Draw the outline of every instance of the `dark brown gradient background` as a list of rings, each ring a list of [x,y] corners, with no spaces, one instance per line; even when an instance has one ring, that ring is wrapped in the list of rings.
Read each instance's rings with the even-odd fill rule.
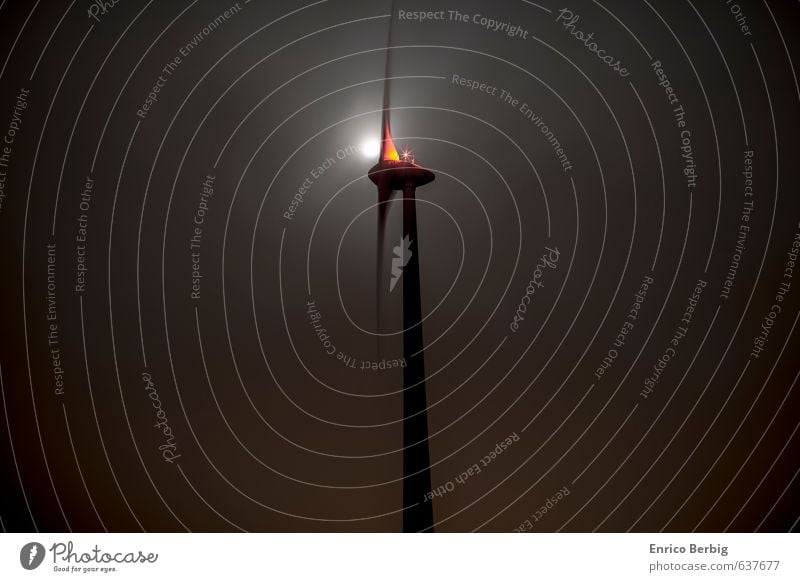
[[[790,531],[799,528],[800,274],[785,278],[788,253],[800,230],[799,91],[793,63],[800,62],[800,6],[796,1],[738,1],[749,36],[723,0],[524,2],[428,2],[396,0],[391,48],[391,118],[396,140],[438,177],[417,192],[432,474],[436,531]],[[165,65],[234,2],[120,2],[93,20],[87,2],[1,0],[0,13],[0,133],[6,136],[20,89],[30,90],[8,163],[0,219],[1,520],[5,531],[400,531],[402,371],[350,369],[318,341],[305,307],[313,299],[335,350],[365,360],[402,357],[400,289],[387,293],[391,248],[400,238],[400,213],[391,211],[382,285],[384,341],[375,340],[376,191],[365,175],[375,159],[347,149],[379,135],[390,2],[330,0],[313,3],[251,1],[201,39],[169,77],[144,120],[136,115]],[[660,60],[686,114],[698,182],[688,188],[677,122],[653,68]],[[678,326],[697,280],[707,281],[687,333],[649,397],[639,395]],[[521,26],[528,38],[512,37],[473,22],[400,20],[398,10],[455,10]],[[47,244],[55,244],[55,309],[65,390],[56,393],[48,335]],[[753,208],[729,299],[721,298],[742,223],[744,151],[753,151]],[[215,176],[200,246],[201,298],[193,300],[190,238],[205,176]],[[644,277],[654,278],[633,328],[605,376],[594,374],[612,346]],[[581,18],[574,24],[630,71],[623,79],[555,20],[565,6]],[[518,331],[509,327],[545,247],[559,249],[557,268],[546,268]],[[154,408],[142,374],[151,375],[180,458],[166,463]],[[78,216],[88,215],[86,290],[76,291]],[[749,355],[782,282],[790,283],[759,358]],[[564,172],[546,135],[518,109],[523,101],[544,120],[572,163]],[[336,160],[309,188],[291,221],[283,216],[309,172],[329,158]],[[452,83],[454,74],[508,90],[519,105]],[[484,466],[480,460],[512,433],[520,439]],[[89,211],[79,209],[87,175],[95,181]],[[457,482],[476,462],[482,472]],[[549,502],[565,486],[570,495]]]

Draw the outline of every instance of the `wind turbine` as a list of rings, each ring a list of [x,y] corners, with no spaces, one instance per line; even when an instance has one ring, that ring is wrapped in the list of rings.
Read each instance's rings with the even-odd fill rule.
[[[406,364],[404,371],[403,414],[403,532],[433,532],[433,516],[432,501],[424,501],[431,488],[425,377],[424,351],[419,266],[419,243],[417,227],[415,193],[417,188],[434,180],[434,174],[416,163],[407,150],[399,153],[392,138],[389,119],[389,79],[390,45],[387,49],[384,88],[381,146],[378,163],[369,170],[368,177],[376,184],[378,191],[378,257],[377,261],[378,327],[380,332],[380,297],[382,289],[384,235],[386,219],[391,197],[395,191],[402,191],[403,238],[399,246],[399,257],[405,265],[402,269],[403,311],[403,351]],[[391,46],[391,22],[389,37]]]

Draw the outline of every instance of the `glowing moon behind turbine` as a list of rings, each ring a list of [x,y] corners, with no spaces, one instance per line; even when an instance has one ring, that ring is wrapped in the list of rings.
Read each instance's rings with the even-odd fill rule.
[[[360,147],[360,151],[365,158],[370,158],[372,159],[377,158],[380,153],[380,140],[372,138],[374,139],[369,139],[363,142]]]

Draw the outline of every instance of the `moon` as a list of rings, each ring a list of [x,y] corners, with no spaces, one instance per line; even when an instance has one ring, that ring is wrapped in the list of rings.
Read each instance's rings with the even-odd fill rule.
[[[380,140],[373,138],[369,138],[362,142],[360,146],[360,150],[362,154],[365,158],[375,158],[379,155],[380,151]]]

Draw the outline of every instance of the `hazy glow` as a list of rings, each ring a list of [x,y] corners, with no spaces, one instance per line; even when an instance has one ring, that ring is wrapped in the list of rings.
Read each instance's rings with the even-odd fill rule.
[[[361,144],[360,149],[363,156],[367,158],[377,158],[380,153],[380,140],[373,138],[365,141]]]

